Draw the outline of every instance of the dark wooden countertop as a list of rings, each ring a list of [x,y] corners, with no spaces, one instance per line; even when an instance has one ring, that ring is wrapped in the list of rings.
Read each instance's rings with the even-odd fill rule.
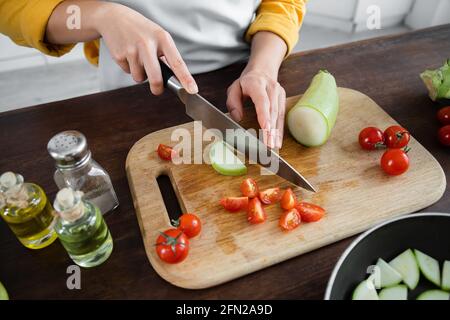
[[[214,288],[194,291],[174,287],[159,277],[147,260],[132,202],[124,167],[128,151],[137,140],[151,132],[190,121],[182,105],[170,92],[158,97],[151,96],[146,85],[138,85],[116,91],[101,93],[0,114],[0,171],[12,170],[22,173],[28,181],[36,182],[44,188],[52,200],[57,190],[53,180],[53,163],[46,151],[46,143],[52,135],[62,130],[77,129],[86,135],[95,159],[105,167],[112,177],[120,202],[120,208],[105,217],[114,237],[115,248],[109,260],[97,268],[81,271],[81,290],[68,290],[66,286],[66,267],[72,263],[58,241],[43,250],[31,251],[21,246],[4,222],[0,222],[0,277],[13,299],[77,298],[176,299],[203,299],[214,298],[237,299],[321,299],[334,264],[353,238],[347,239]],[[437,158],[450,180],[450,149],[439,145],[436,135],[439,126],[436,117],[437,106],[430,101],[418,74],[425,69],[439,67],[450,54],[450,25],[394,36],[375,39],[292,55],[284,63],[280,72],[280,81],[290,96],[304,91],[315,73],[320,69],[326,69],[335,75],[338,85],[362,91],[371,97],[402,125]],[[225,106],[226,89],[242,70],[244,64],[236,64],[221,70],[196,76],[203,95],[218,106]],[[425,211],[450,212],[450,191],[448,187],[443,198]]]

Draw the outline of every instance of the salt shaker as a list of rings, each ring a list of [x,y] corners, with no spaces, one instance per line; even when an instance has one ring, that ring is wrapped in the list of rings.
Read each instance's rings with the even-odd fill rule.
[[[54,174],[54,180],[59,189],[68,188],[84,192],[84,199],[91,202],[98,207],[103,214],[113,210],[119,205],[118,199],[112,185],[111,179],[106,171],[92,158],[91,153],[88,147],[86,137],[78,131],[71,130],[61,132],[52,137],[47,146],[48,151],[51,156],[56,162],[56,170]]]

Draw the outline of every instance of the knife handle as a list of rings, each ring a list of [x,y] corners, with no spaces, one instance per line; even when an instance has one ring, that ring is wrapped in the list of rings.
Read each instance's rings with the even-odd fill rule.
[[[170,78],[174,76],[174,74],[173,72],[163,61],[159,60],[161,70],[163,81],[163,82],[164,87],[167,87],[168,81]]]

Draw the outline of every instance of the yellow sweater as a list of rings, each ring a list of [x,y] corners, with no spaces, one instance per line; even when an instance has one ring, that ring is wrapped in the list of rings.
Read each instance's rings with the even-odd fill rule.
[[[61,56],[70,51],[74,45],[54,45],[45,43],[45,32],[48,20],[56,6],[64,0],[0,0],[0,32],[11,38],[16,44],[35,48],[48,55],[57,56]],[[262,0],[261,4],[258,9],[256,18],[246,31],[245,40],[250,41],[253,35],[259,31],[269,31],[275,33],[286,42],[289,54],[298,40],[298,32],[303,20],[306,0]],[[84,44],[84,51],[87,58],[92,64],[98,64],[99,48],[99,42],[97,40]]]

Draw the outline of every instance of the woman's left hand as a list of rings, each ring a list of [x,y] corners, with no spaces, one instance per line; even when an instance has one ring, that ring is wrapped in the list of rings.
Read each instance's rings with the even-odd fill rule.
[[[263,132],[263,142],[271,148],[281,148],[282,143],[285,117],[285,110],[286,94],[284,90],[277,80],[277,75],[260,69],[248,66],[242,73],[239,79],[235,80],[229,88],[227,92],[228,96],[226,104],[232,118],[236,121],[240,121],[244,114],[243,103],[246,99],[250,98],[254,104],[256,109],[258,122]]]

